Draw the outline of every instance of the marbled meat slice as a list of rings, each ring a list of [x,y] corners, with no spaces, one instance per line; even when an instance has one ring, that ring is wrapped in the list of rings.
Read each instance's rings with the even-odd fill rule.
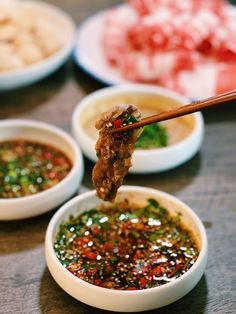
[[[135,143],[140,133],[140,129],[122,133],[115,133],[111,134],[109,131],[114,128],[132,122],[140,120],[141,115],[137,107],[133,105],[117,105],[111,109],[111,111],[104,113],[100,119],[96,122],[95,126],[99,131],[99,137],[95,147],[98,158],[98,160],[94,167],[92,175],[93,182],[97,192],[98,197],[106,201],[113,201],[116,196],[117,190],[121,185],[125,176],[132,164],[131,161],[131,157],[135,147]]]

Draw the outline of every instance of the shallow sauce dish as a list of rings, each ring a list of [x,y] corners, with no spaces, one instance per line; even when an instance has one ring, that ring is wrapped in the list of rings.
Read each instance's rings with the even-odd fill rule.
[[[76,197],[65,204],[56,213],[51,220],[47,229],[45,243],[45,249],[46,259],[49,270],[56,281],[65,291],[78,300],[95,307],[107,310],[123,312],[130,312],[150,310],[167,305],[179,299],[189,292],[198,282],[202,276],[206,265],[207,257],[207,239],[204,227],[197,215],[185,204],[176,198],[166,193],[153,189],[134,186],[124,186],[120,188],[116,201],[118,202],[126,199],[137,204],[143,204],[147,199],[151,198],[156,200],[169,211],[171,215],[181,214],[181,221],[191,232],[199,248],[199,255],[196,261],[188,271],[175,280],[164,285],[153,288],[129,291],[109,289],[93,285],[76,277],[63,267],[56,255],[54,248],[54,241],[60,225],[72,215],[77,215],[82,212],[100,205],[103,202],[95,196],[95,191],[88,192]]]
[[[69,56],[73,48],[75,32],[75,24],[71,17],[65,13],[65,12],[53,5],[39,1],[25,1],[13,0],[9,2],[12,7],[12,10],[15,10],[14,5],[24,8],[35,14],[37,18],[44,17],[55,24],[59,25],[58,30],[63,39],[63,42],[60,48],[50,55],[37,62],[18,68],[7,71],[0,72],[0,91],[9,90],[29,85],[36,82],[52,73],[60,67],[66,60]],[[8,3],[4,0],[1,4]],[[45,32],[45,37],[50,35]]]
[[[35,216],[48,211],[58,206],[68,199],[76,192],[83,177],[84,170],[82,154],[77,144],[72,137],[62,130],[49,124],[32,120],[16,120],[4,120],[0,122],[0,142],[15,140],[25,140],[48,145],[54,147],[66,155],[72,163],[72,167],[68,174],[59,182],[55,185],[43,191],[34,194],[16,198],[0,198],[0,220],[10,220],[21,219]]]
[[[171,91],[162,88],[146,85],[132,84],[105,88],[91,94],[83,99],[78,105],[73,113],[72,122],[73,135],[80,145],[85,156],[94,162],[97,160],[95,149],[96,140],[98,136],[98,132],[95,128],[95,122],[103,112],[118,104],[134,104],[141,110],[143,117],[148,116],[173,109],[188,103],[187,99]],[[203,138],[204,127],[203,120],[201,113],[192,114],[160,123],[165,126],[167,131],[169,142],[167,147],[152,149],[136,149],[132,158],[132,166],[129,171],[131,173],[148,173],[168,170],[178,166],[191,158],[200,148]]]

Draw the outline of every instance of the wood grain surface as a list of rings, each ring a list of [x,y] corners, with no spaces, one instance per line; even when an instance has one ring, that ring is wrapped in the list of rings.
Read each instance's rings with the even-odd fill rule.
[[[232,102],[219,108],[204,112],[205,126],[205,136],[201,151],[187,163],[173,170],[164,173],[148,175],[128,175],[123,183],[154,187],[175,195],[192,207],[206,225],[209,244],[209,258],[205,274],[195,288],[185,297],[171,305],[148,313],[156,313],[201,314],[206,313],[223,314],[236,313],[236,138],[236,103]],[[39,313],[62,314],[66,313],[73,314],[108,313],[104,311],[95,309],[83,304],[66,294],[54,281],[47,268],[44,255],[44,236],[49,221],[56,210],[32,219],[10,222],[0,222],[0,313],[4,314],[13,313],[35,314]],[[31,118],[48,122],[58,126],[69,132],[71,128],[71,115],[77,103],[87,94],[104,86],[97,82],[78,69],[71,60],[52,76],[30,87],[6,93],[0,93],[0,118]],[[55,0],[50,2],[60,7],[70,14],[78,24],[84,19],[99,10],[113,5],[120,2],[111,0],[66,0]],[[92,188],[91,175],[93,164],[85,159],[86,172],[79,193]]]

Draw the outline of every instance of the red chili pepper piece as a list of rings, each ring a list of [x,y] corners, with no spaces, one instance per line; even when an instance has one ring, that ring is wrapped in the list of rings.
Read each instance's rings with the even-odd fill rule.
[[[155,275],[160,276],[163,272],[162,266],[158,266],[156,267],[152,270],[152,274]]]
[[[92,252],[93,251],[85,251],[84,253],[85,257],[87,257],[89,259],[96,259],[97,258],[97,254]]]
[[[126,289],[127,290],[137,290],[137,288],[133,286],[131,286]]]
[[[61,157],[57,157],[53,158],[53,164],[56,166],[61,166],[65,165],[65,158]]]
[[[44,151],[46,152],[43,152],[42,156],[43,158],[48,160],[52,158],[52,153],[48,151]]]
[[[144,278],[140,278],[139,281],[139,285],[141,289],[145,288],[148,282],[148,279]]]
[[[51,180],[56,179],[58,174],[56,172],[52,171],[49,173],[49,177]]]
[[[136,250],[133,256],[134,261],[135,260],[140,259],[142,255],[142,251],[138,249],[139,250]]]
[[[100,285],[102,282],[102,280],[100,279],[95,279],[94,282],[95,285]]]
[[[100,233],[100,228],[96,225],[92,225],[91,230],[92,234],[97,235]]]
[[[122,126],[122,120],[120,119],[118,119],[114,121],[113,124],[116,128],[118,128]]]
[[[149,271],[149,267],[146,266],[142,266],[141,269],[142,272],[145,273]]]
[[[91,269],[89,269],[87,273],[88,274],[92,276],[96,274],[98,270],[95,268]]]
[[[75,239],[75,244],[80,247],[84,247],[88,245],[86,244],[90,241],[89,238],[86,237],[80,238],[79,237]]]
[[[115,248],[114,247],[110,242],[109,244],[108,242],[104,244],[103,247],[105,251],[111,251]]]
[[[183,266],[184,265],[180,263],[176,263],[176,270],[181,270]]]
[[[85,273],[77,273],[76,276],[81,279],[84,279],[85,275]]]

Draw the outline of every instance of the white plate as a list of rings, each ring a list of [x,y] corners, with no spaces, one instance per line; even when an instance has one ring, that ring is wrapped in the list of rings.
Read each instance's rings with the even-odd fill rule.
[[[24,1],[23,4],[28,7],[34,8],[40,14],[44,14],[49,15],[57,21],[60,22],[61,28],[59,31],[65,33],[65,37],[66,39],[64,45],[55,53],[39,62],[25,67],[21,69],[3,72],[0,72],[0,91],[9,90],[16,88],[25,86],[36,82],[44,78],[58,69],[66,60],[69,56],[72,51],[74,43],[76,26],[70,16],[60,9],[50,4],[39,1]],[[16,4],[21,2],[19,0],[15,0]]]
[[[108,85],[113,85],[117,84],[128,83],[129,81],[124,79],[121,75],[119,70],[114,67],[110,66],[106,60],[101,42],[102,42],[104,20],[107,10],[99,12],[91,17],[84,21],[79,28],[76,38],[76,43],[74,53],[74,58],[76,62],[83,70],[96,79]]]
[[[106,59],[103,49],[102,41],[104,21],[108,9],[101,11],[85,20],[78,29],[74,53],[75,62],[88,74],[99,81],[107,85],[114,85],[126,83],[137,83],[123,78],[119,69],[109,64]],[[195,73],[187,72],[185,74],[190,78],[186,80],[189,82],[188,91],[186,96],[191,99],[206,98],[215,95],[215,67],[209,64],[206,72],[205,65],[201,65]],[[232,5],[232,12],[236,9]],[[202,77],[208,78],[202,81]],[[196,89],[196,83],[198,87]],[[125,5],[120,5],[124,7]]]

